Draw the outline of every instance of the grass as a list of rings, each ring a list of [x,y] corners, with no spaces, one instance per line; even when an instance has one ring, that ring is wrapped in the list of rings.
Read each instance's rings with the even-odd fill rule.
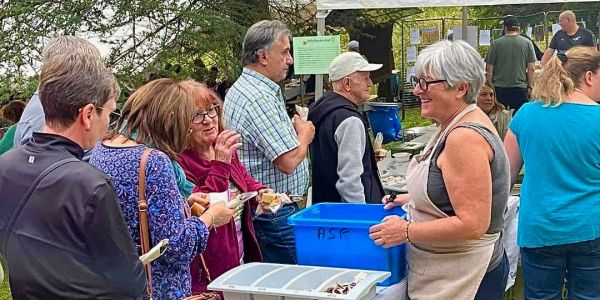
[[[425,118],[421,117],[420,112],[420,108],[408,108],[405,112],[405,118],[401,120],[402,128],[406,129],[414,127],[420,127],[427,126],[433,123],[433,121]],[[383,145],[383,149],[390,150],[399,146],[404,142],[400,141],[397,141],[395,142],[390,142]],[[401,112],[399,112],[399,116],[401,119]]]
[[[0,286],[0,300],[7,300],[12,299],[8,282],[8,276],[6,264],[2,256],[0,256],[0,263],[2,264],[2,268],[4,271],[5,278],[4,279]]]
[[[524,299],[523,288],[523,283],[522,272],[520,268],[517,269],[517,274],[514,285],[507,291],[506,292],[504,296],[504,300],[515,300]]]

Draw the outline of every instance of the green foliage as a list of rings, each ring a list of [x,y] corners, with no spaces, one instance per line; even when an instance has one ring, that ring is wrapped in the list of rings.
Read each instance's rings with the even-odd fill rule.
[[[4,76],[0,76],[0,106],[5,103],[11,100],[19,100],[28,101],[32,94],[36,91],[37,87],[37,76],[10,76],[6,75]]]
[[[134,1],[116,0],[79,0],[49,1],[12,0],[0,2],[0,23],[2,27],[0,34],[0,103],[23,94],[31,94],[31,86],[35,86],[36,75],[39,71],[43,46],[53,37],[66,34],[75,35],[98,40],[110,47],[110,52],[105,59],[107,65],[114,70],[124,87],[134,88],[147,81],[150,73],[165,77],[204,79],[202,68],[218,66],[224,79],[234,80],[241,69],[239,57],[242,39],[248,26],[261,19],[269,18],[269,0],[138,0]]]

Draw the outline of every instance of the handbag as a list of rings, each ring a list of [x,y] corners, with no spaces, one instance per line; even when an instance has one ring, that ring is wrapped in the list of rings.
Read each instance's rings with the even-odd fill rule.
[[[197,295],[193,295],[185,299],[189,300],[193,299],[194,300],[221,300],[223,299],[220,293],[213,291],[205,291]],[[206,274],[207,279],[209,283],[213,280],[212,279],[203,255],[204,254],[200,254],[200,261],[203,273]]]
[[[148,223],[148,204],[145,195],[145,181],[146,176],[145,174],[147,162],[149,156],[154,149],[146,148],[141,157],[140,166],[138,177],[138,202],[139,226],[142,255],[148,252],[150,248],[150,237]],[[208,291],[197,295],[193,295],[185,298],[182,300],[221,300],[220,293]],[[152,299],[153,293],[152,286],[151,263],[148,263],[145,267],[147,283],[146,290],[146,299]],[[203,263],[203,267],[210,281],[210,276],[205,266],[203,257],[201,255],[201,259]]]

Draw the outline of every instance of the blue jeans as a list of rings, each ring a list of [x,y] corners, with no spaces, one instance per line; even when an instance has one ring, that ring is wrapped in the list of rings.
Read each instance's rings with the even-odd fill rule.
[[[299,210],[297,203],[292,203],[283,206],[278,210],[276,214],[263,214],[254,218],[254,225],[256,234],[262,254],[264,262],[290,264],[296,264],[296,252],[293,226],[288,224],[287,218]]]
[[[504,251],[503,256],[501,261],[497,267],[492,270],[486,273],[480,285],[475,297],[475,300],[499,300],[503,299],[506,287],[508,277],[510,270],[509,261],[507,256]]]
[[[567,282],[567,287],[570,300],[589,299],[600,299],[600,238],[593,240],[569,244],[532,248],[520,248],[525,286],[525,299],[561,299],[561,290],[566,276]]]

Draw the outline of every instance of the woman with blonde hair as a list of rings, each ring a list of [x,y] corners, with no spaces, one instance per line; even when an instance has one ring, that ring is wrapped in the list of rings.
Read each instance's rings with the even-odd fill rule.
[[[139,251],[143,247],[140,235],[142,230],[149,232],[150,248],[165,238],[170,240],[165,253],[151,264],[148,289],[145,297],[156,299],[181,299],[191,294],[190,275],[189,264],[196,255],[205,250],[209,235],[209,228],[228,224],[234,212],[221,203],[212,205],[201,217],[189,216],[190,205],[180,195],[177,181],[175,160],[180,152],[184,150],[195,110],[193,95],[184,83],[165,78],[152,81],[136,90],[124,104],[121,117],[117,123],[115,131],[97,145],[89,162],[113,178],[121,208],[131,235]],[[146,198],[148,219],[146,229],[140,216],[143,208],[138,209],[138,202],[141,196]],[[143,196],[138,191],[141,175],[145,175]],[[147,157],[144,174],[139,175],[143,156]]]
[[[477,106],[485,113],[486,113],[494,125],[501,139],[505,139],[504,138],[508,129],[508,126],[512,118],[512,110],[508,111],[502,104],[498,102],[496,96],[495,89],[492,83],[488,81],[486,81],[483,86],[482,86],[477,99]]]
[[[592,47],[576,47],[567,51],[563,62],[556,57],[550,59],[533,89],[533,98],[538,100],[525,104],[517,113],[512,121],[504,142],[509,156],[512,182],[516,178],[522,166],[526,164],[526,172],[522,183],[517,242],[521,248],[521,257],[524,278],[526,299],[560,299],[561,289],[566,275],[570,299],[596,299],[600,293],[600,186],[600,107],[597,103],[600,99],[600,53]]]

